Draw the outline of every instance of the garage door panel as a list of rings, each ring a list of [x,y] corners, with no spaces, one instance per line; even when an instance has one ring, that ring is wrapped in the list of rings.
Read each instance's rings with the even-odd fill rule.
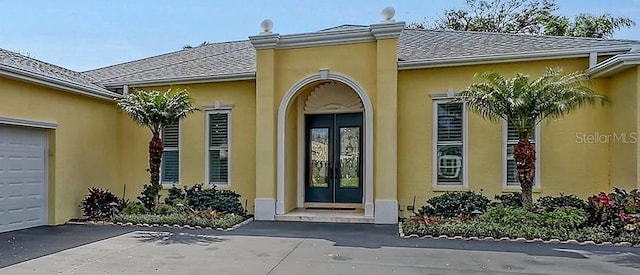
[[[43,130],[21,127],[0,126],[0,232],[37,226],[46,224],[47,211],[46,164],[46,132]]]

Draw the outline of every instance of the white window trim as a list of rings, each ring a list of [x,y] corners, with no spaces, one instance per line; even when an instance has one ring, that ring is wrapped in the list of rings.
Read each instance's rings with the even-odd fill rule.
[[[231,108],[209,109],[205,109],[206,120],[205,143],[205,175],[204,182],[210,185],[221,186],[231,186],[232,178],[232,173],[231,175],[232,167],[232,117]],[[227,133],[228,137],[227,160],[227,182],[209,182],[210,170],[209,172],[210,164],[210,153],[209,155],[210,148],[209,144],[210,126],[210,114],[220,114],[222,113],[227,114]]]
[[[164,145],[164,139],[162,140],[163,142],[163,158],[164,156],[164,152],[167,151],[178,151],[178,181],[176,182],[168,182],[162,181],[163,176],[162,173],[162,164],[161,162],[160,169],[160,180],[163,187],[170,188],[174,185],[178,186],[180,185],[180,181],[182,168],[182,161],[181,157],[182,153],[182,136],[181,138],[182,132],[182,121],[178,121],[178,147],[176,148],[167,149]],[[161,137],[163,137],[163,135],[161,132]]]
[[[438,139],[438,104],[445,104],[454,100],[453,96],[435,96],[433,97],[432,134],[432,186],[436,189],[445,189],[452,188],[450,189],[468,188],[468,146],[468,114],[466,104],[462,103],[463,129],[463,139],[462,143],[463,151],[463,182],[459,185],[439,185],[437,173],[438,169],[437,151]]]
[[[508,126],[507,121],[503,119],[502,122],[502,185],[502,189],[510,191],[520,191],[520,186],[511,186],[507,185],[507,156],[508,134]],[[540,158],[541,140],[540,138],[541,128],[539,123],[535,128],[534,139],[535,142],[534,145],[536,153],[535,168],[534,184],[533,189],[541,189],[540,174]]]

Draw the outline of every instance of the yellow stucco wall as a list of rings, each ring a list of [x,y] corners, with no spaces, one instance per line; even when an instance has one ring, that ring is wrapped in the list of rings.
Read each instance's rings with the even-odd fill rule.
[[[81,217],[81,212],[78,206],[83,197],[87,194],[87,188],[94,186],[111,189],[120,195],[121,190],[118,185],[120,165],[118,157],[119,140],[116,132],[118,120],[115,104],[112,102],[86,97],[6,78],[0,77],[0,116],[38,121],[54,122],[60,124],[56,130],[49,130],[49,177],[48,181],[49,197],[49,224],[63,223],[74,217]]]
[[[610,178],[612,186],[628,189],[638,188],[640,183],[637,172],[638,170],[638,146],[636,142],[638,137],[638,112],[639,88],[640,72],[637,67],[619,73],[610,78],[610,98],[611,116],[610,123],[611,127],[610,134],[614,134],[618,137],[625,137],[627,142],[623,139],[616,139],[610,143],[611,160],[610,165]]]
[[[196,107],[202,110],[191,115],[181,122],[180,145],[180,186],[188,186],[205,182],[206,118],[206,112],[202,107],[213,105],[216,100],[223,104],[232,104],[231,117],[231,171],[230,176],[231,182],[229,186],[218,186],[218,189],[231,189],[242,195],[241,200],[243,204],[248,201],[248,211],[253,213],[253,203],[255,196],[256,171],[255,162],[255,144],[256,140],[255,121],[255,85],[253,81],[237,81],[235,82],[220,82],[216,83],[183,85],[179,88],[186,88],[193,99]],[[150,131],[135,124],[124,113],[120,112],[119,117],[120,125],[121,155],[119,160],[122,168],[120,182],[127,185],[127,196],[132,199],[139,195],[143,185],[149,181],[149,175],[145,170],[148,166],[148,143],[151,137]],[[165,91],[168,87],[142,87],[142,89]]]
[[[521,63],[510,63],[479,66],[470,66],[400,71],[398,78],[398,197],[401,206],[411,205],[414,195],[418,206],[422,205],[428,197],[440,194],[445,190],[461,190],[459,189],[434,189],[432,182],[432,173],[433,101],[430,94],[444,94],[449,88],[460,92],[473,82],[474,73],[491,70],[506,75],[512,75],[519,71],[537,77],[548,67],[562,67],[567,72],[587,69],[587,59],[573,59],[571,60],[555,60]],[[583,197],[609,189],[608,144],[589,144],[579,143],[576,137],[577,133],[608,132],[609,114],[609,106],[598,106],[584,108],[560,120],[543,122],[541,126],[541,148],[540,159],[541,187],[535,195],[556,195],[561,192],[570,193]],[[502,126],[485,120],[472,112],[468,112],[468,171],[469,181],[467,190],[482,191],[491,198],[496,194],[508,192],[502,188]],[[601,93],[606,94],[607,80],[593,80],[592,87]]]

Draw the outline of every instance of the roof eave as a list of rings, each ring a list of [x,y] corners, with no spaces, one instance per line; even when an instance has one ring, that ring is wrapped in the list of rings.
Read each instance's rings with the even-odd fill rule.
[[[118,88],[126,85],[135,87],[136,86],[159,86],[170,85],[193,84],[203,83],[235,81],[256,80],[256,72],[244,72],[243,73],[225,74],[208,76],[184,77],[152,80],[132,81],[105,82],[101,84],[108,88]]]
[[[111,101],[117,98],[121,97],[121,95],[109,91],[105,89],[98,89],[80,84],[67,81],[47,76],[34,73],[27,71],[4,65],[0,65],[0,75],[3,76],[28,82],[48,87],[94,98]]]
[[[445,58],[439,58],[418,60],[398,61],[398,70],[406,70],[432,68],[461,66],[487,64],[517,62],[556,59],[565,59],[572,58],[587,57],[592,53],[596,53],[599,55],[613,55],[628,52],[631,48],[630,44],[629,46],[586,48],[571,50],[560,50],[522,53],[490,55],[472,56]]]
[[[640,65],[640,52],[634,52],[625,54],[617,55],[606,60],[590,69],[586,71],[586,74],[593,78],[606,77],[610,76],[616,73],[634,66]]]

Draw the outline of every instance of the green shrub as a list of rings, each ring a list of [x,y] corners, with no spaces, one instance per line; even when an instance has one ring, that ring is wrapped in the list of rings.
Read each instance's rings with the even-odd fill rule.
[[[483,212],[487,210],[490,200],[481,194],[470,191],[465,192],[447,192],[439,196],[433,197],[427,200],[427,204],[420,208],[419,213],[423,215],[449,218],[461,216],[469,216],[473,211],[477,210]]]
[[[120,199],[114,194],[110,191],[105,189],[101,189],[96,187],[88,188],[89,194],[81,201],[80,206],[82,208],[83,214],[86,217],[93,220],[98,220],[107,219],[111,217],[113,212],[117,210],[117,209],[120,204]]]
[[[586,210],[589,205],[583,200],[574,195],[566,195],[561,193],[560,196],[555,197],[553,196],[545,196],[538,199],[535,205],[535,208],[541,211],[546,211],[544,212],[552,211],[556,209],[561,208],[571,207],[579,209]]]
[[[533,212],[525,210],[521,208],[506,208],[501,205],[489,209],[482,215],[477,219],[483,222],[496,224],[504,226],[516,227],[524,225],[532,226],[536,226],[536,216]]]
[[[215,210],[219,212],[232,213],[244,216],[246,213],[239,199],[240,195],[230,190],[216,190],[215,185],[210,188],[203,188],[202,184],[197,184],[189,188],[185,187],[186,198],[188,201],[189,206],[198,211],[203,211],[209,209]]]
[[[542,225],[546,227],[557,228],[561,228],[576,229],[582,227],[586,224],[588,218],[587,214],[584,210],[580,209],[572,208],[558,208],[552,211],[546,212],[538,215],[538,219]]]
[[[514,192],[516,193],[512,193],[500,195],[495,195],[494,200],[495,198],[496,202],[493,202],[492,205],[493,206],[501,205],[508,208],[518,208],[522,207],[522,196],[520,192]]]
[[[159,205],[154,208],[153,213],[157,215],[167,215],[180,213],[180,211],[175,207],[170,205],[164,204],[160,205]]]
[[[203,184],[196,184],[190,187],[184,187],[189,206],[199,211],[205,210],[208,208],[212,208],[212,205],[215,198],[216,192],[217,191],[215,185],[210,188],[203,188]]]
[[[145,184],[144,186],[143,184],[143,189],[140,196],[136,197],[150,212],[152,210],[159,200],[161,195],[160,194],[161,188],[162,190],[162,185],[158,184],[154,185],[155,184]]]
[[[147,208],[139,202],[128,202],[124,208],[122,209],[121,213],[126,215],[139,214],[145,214],[149,212]]]
[[[216,228],[230,228],[244,220],[245,219],[241,216],[233,214],[228,214],[221,218],[215,219],[194,216],[190,216],[183,214],[170,214],[166,215],[146,214],[140,215],[118,215],[114,216],[114,222],[130,223],[137,224],[155,224],[162,225],[166,224],[171,225],[184,225]]]
[[[603,192],[588,199],[588,206],[587,210],[589,214],[588,224],[594,226],[598,226],[606,229],[613,233],[617,236],[621,234],[636,234],[640,235],[640,219],[632,214],[637,214],[640,210],[640,192],[633,190],[629,192],[621,189],[615,188],[613,193],[607,194]]]
[[[182,189],[177,187],[175,186],[177,185],[173,185],[169,190],[168,188],[168,196],[165,200],[165,204],[171,205],[174,206],[179,203],[181,203],[186,199],[186,195]]]

